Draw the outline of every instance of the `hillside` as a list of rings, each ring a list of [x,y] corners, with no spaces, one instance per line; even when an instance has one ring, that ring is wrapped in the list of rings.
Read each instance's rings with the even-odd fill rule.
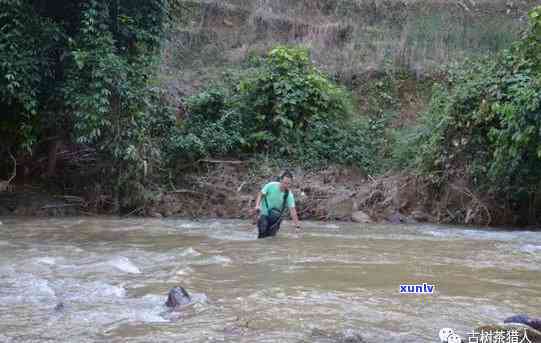
[[[412,73],[417,79],[433,75],[444,64],[470,57],[494,53],[510,45],[525,26],[527,11],[540,1],[475,1],[471,0],[431,1],[301,0],[228,0],[224,1],[182,1],[174,14],[174,23],[164,50],[165,62],[162,69],[162,77],[174,97],[190,95],[207,81],[218,77],[225,66],[235,66],[250,54],[260,54],[276,44],[300,44],[310,48],[314,62],[321,68],[340,81],[356,89],[364,80],[391,71],[405,70]]]

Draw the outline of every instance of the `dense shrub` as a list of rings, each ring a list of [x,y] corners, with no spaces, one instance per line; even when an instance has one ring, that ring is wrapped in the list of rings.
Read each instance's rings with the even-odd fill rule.
[[[360,165],[369,168],[373,168],[377,141],[373,133],[381,128],[365,120],[352,120],[352,96],[344,89],[331,81],[310,62],[308,50],[298,48],[276,47],[265,58],[252,60],[244,72],[221,85],[211,87],[205,91],[186,99],[189,114],[173,141],[174,157],[195,158],[207,155],[219,155],[264,152],[310,164],[316,164],[326,161]]]
[[[478,189],[499,194],[512,201],[522,203],[534,200],[541,181],[541,62],[541,6],[530,12],[530,28],[523,38],[510,49],[504,52],[495,60],[470,61],[450,69],[447,82],[436,86],[429,109],[421,118],[419,127],[398,139],[399,148],[395,150],[415,157],[414,167],[430,174],[439,182],[446,182],[453,172],[459,170],[467,175]]]

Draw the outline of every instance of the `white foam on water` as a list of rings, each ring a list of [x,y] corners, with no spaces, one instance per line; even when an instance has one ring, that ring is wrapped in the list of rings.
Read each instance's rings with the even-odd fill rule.
[[[207,226],[210,227],[212,229],[214,229],[219,228],[223,226],[223,224],[218,221],[214,221],[212,222]]]
[[[111,285],[107,283],[97,281],[91,283],[87,286],[91,292],[90,295],[101,298],[103,297],[108,298],[112,297],[121,298],[125,297],[127,291],[123,287]]]
[[[36,280],[32,280],[30,284],[30,288],[40,296],[49,297],[54,297],[55,295],[55,291],[49,286],[49,282],[47,280],[41,279],[34,279]]]
[[[139,268],[132,262],[128,258],[121,256],[120,256],[106,262],[110,265],[116,268],[121,271],[128,273],[136,274],[140,274],[141,272]]]
[[[72,279],[60,279],[55,281],[54,286],[60,297],[64,300],[65,304],[75,303],[94,304],[102,302],[108,303],[116,299],[125,298],[126,294],[126,290],[121,286],[112,285],[102,281],[95,281],[82,283],[78,280]]]
[[[232,229],[219,229],[215,230],[211,230],[206,232],[209,238],[212,238],[225,241],[252,241],[256,239],[256,235],[255,230],[250,232],[242,231],[235,231]]]
[[[0,291],[0,301],[4,304],[34,304],[54,301],[56,298],[55,292],[47,280],[38,278],[31,274],[24,274],[16,276],[18,278],[5,280],[6,283]]]
[[[197,223],[184,223],[179,225],[179,228],[188,229],[202,228],[201,224]]]
[[[181,275],[181,276],[185,275],[189,275],[189,274],[193,273],[194,270],[193,269],[189,267],[186,267],[181,269],[176,272],[176,275]]]
[[[10,265],[0,265],[0,275],[5,276],[12,275],[15,273],[15,269]]]
[[[183,256],[181,257],[192,256],[194,257],[202,255],[201,254],[201,253],[191,247],[184,249],[180,252],[177,254],[174,255],[179,256]]]
[[[46,257],[39,258],[35,261],[38,263],[40,263],[48,265],[54,265],[56,264],[56,260],[55,258],[46,256]]]
[[[457,237],[451,232],[448,231],[450,230],[427,230],[429,231],[425,231],[425,233],[435,237],[440,237],[444,238]]]
[[[165,299],[163,295],[149,294],[145,294],[141,299],[146,302],[151,303],[155,305],[166,303],[165,302],[164,298]]]
[[[541,245],[527,244],[520,246],[520,251],[528,253],[533,254],[541,253]]]
[[[335,224],[328,224],[324,225],[324,228],[329,229],[340,229],[340,226],[339,226]]]
[[[134,312],[134,314],[133,318],[129,318],[132,320],[139,321],[146,323],[162,323],[171,322],[165,318],[158,313],[154,313],[145,311],[144,310],[142,311],[138,311]]]
[[[232,260],[228,257],[220,255],[216,255],[206,258],[202,259],[198,261],[190,262],[190,264],[197,265],[208,265],[213,264],[226,265],[231,264]]]
[[[197,303],[204,304],[208,302],[208,297],[203,293],[192,293],[191,292],[190,297],[193,303]]]
[[[506,231],[490,229],[483,230],[481,229],[447,228],[441,227],[441,228],[430,226],[423,226],[419,231],[424,234],[439,238],[455,240],[473,240],[496,241],[510,242],[511,241],[528,242],[541,243],[541,237],[534,231]]]

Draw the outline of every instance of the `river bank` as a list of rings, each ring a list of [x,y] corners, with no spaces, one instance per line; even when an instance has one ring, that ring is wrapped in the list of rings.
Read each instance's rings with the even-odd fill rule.
[[[359,168],[333,166],[317,170],[291,169],[295,176],[292,190],[296,198],[298,212],[302,220],[337,221],[352,221],[364,223],[412,223],[423,222],[445,224],[488,225],[495,226],[520,224],[517,217],[505,211],[505,206],[496,202],[487,195],[478,194],[469,189],[465,180],[458,180],[438,189],[426,178],[406,173],[390,173],[379,176],[368,175]],[[126,216],[245,219],[251,218],[256,196],[263,184],[274,179],[279,174],[281,169],[267,162],[231,160],[201,160],[171,179],[170,185],[157,187],[151,197],[139,207],[126,209],[120,214]],[[56,193],[27,185],[15,185],[12,192],[0,192],[0,216],[62,216],[112,214],[111,207],[112,196],[104,190],[100,193],[95,191],[91,192]]]

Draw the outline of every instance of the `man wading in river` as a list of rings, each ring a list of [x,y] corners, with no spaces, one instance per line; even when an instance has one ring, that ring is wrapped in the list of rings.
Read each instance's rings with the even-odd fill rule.
[[[259,233],[257,238],[262,238],[275,236],[279,229],[286,208],[288,208],[297,230],[301,229],[297,213],[295,207],[295,201],[292,192],[288,189],[292,179],[291,173],[287,171],[282,174],[279,182],[270,182],[265,185],[257,197],[255,210],[259,217],[257,223]]]

